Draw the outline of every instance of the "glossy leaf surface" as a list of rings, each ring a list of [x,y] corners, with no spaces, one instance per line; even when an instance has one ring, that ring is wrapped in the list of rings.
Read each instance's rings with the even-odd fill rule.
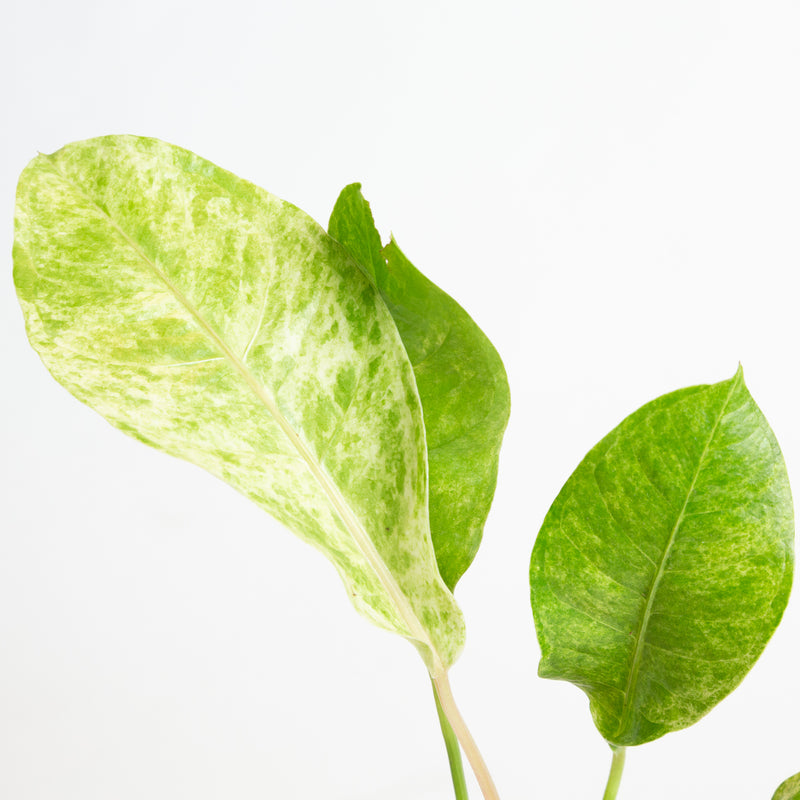
[[[499,452],[510,409],[508,384],[502,361],[486,336],[459,304],[418,271],[393,240],[383,249],[369,206],[356,183],[342,190],[329,222],[329,233],[348,248],[380,291],[394,319],[413,366],[425,422],[429,464],[429,499],[431,530],[438,565],[445,582],[452,589],[470,565],[478,549],[496,485]]]
[[[634,746],[694,723],[737,686],[756,660],[781,618],[790,590],[793,560],[793,513],[786,468],[773,433],[748,391],[740,369],[733,379],[713,385],[692,387],[666,395],[640,408],[593,448],[568,480],[547,515],[534,547],[531,564],[531,600],[541,649],[540,676],[573,681],[587,693],[596,726],[609,743]]]
[[[232,485],[329,557],[342,576],[354,605],[371,620],[414,641],[433,672],[452,664],[463,643],[463,623],[455,601],[439,576],[429,534],[424,427],[413,373],[392,319],[376,291],[342,248],[303,212],[189,152],[155,140],[121,136],[79,142],[33,160],[20,178],[16,210],[15,279],[31,342],[56,380],[121,430],[157,448],[200,465]]]
[[[785,781],[779,786],[771,800],[800,800],[800,772]]]

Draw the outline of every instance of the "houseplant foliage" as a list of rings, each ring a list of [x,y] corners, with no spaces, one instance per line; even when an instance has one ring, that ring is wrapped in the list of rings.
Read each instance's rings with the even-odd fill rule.
[[[494,485],[498,452],[508,410],[506,376],[494,350],[460,307],[414,271],[414,302],[449,317],[440,324],[469,331],[493,358],[477,370],[495,388],[491,431],[481,421],[479,409],[453,401],[459,378],[426,381],[423,403],[407,348],[439,331],[421,319],[398,325],[378,288],[372,262],[363,265],[353,236],[343,247],[299,209],[187,151],[156,140],[129,136],[111,136],[71,144],[54,154],[35,157],[19,179],[15,222],[14,277],[30,340],[54,378],[120,430],[154,447],[198,464],[236,488],[333,561],[357,610],[373,622],[412,641],[427,666],[443,711],[474,765],[486,797],[495,790],[450,695],[447,672],[464,645],[463,619],[451,591],[476,550]],[[448,545],[446,528],[439,523],[437,552],[430,537],[427,441],[465,440],[453,413],[465,413],[491,443],[476,457],[486,478],[476,504],[468,539]],[[458,470],[443,470],[448,477],[430,488],[458,493]],[[445,364],[449,349],[436,341]],[[441,579],[438,554],[449,582]]]
[[[774,434],[746,388],[741,367],[732,379],[708,386],[696,386],[662,396],[633,413],[590,451],[564,486],[547,515],[533,549],[530,571],[531,600],[542,656],[539,675],[574,682],[588,695],[593,721],[614,752],[606,799],[615,798],[627,746],[641,744],[694,723],[737,686],[757,659],[780,620],[790,592],[793,563],[793,511],[786,468]]]
[[[111,136],[76,143],[33,160],[20,177],[15,222],[14,277],[30,340],[55,378],[118,429],[156,448],[199,465],[236,488],[333,561],[355,608],[372,622],[409,640],[419,652],[431,677],[458,800],[467,800],[460,753],[465,750],[486,799],[498,798],[493,783],[451,695],[447,674],[464,645],[464,624],[452,592],[477,553],[495,487],[499,451],[510,408],[504,367],[492,345],[463,309],[414,267],[393,239],[383,244],[358,183],[345,187],[334,206],[327,233],[302,211],[187,151],[150,138]],[[542,655],[540,676],[572,681],[588,695],[594,723],[614,751],[604,800],[616,798],[627,748],[693,724],[738,685],[766,645],[788,601],[793,565],[793,513],[787,473],[775,436],[746,388],[741,369],[730,380],[667,394],[634,412],[588,453],[553,503],[534,546],[530,567],[531,601]],[[800,783],[797,775],[780,785],[772,800],[800,799]]]

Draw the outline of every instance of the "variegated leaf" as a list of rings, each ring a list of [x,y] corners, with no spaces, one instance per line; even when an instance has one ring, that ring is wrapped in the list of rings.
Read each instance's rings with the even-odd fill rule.
[[[414,641],[433,673],[453,663],[463,644],[462,615],[438,573],[429,532],[424,426],[413,373],[395,325],[379,296],[348,254],[303,212],[185,150],[152,139],[114,136],[79,142],[33,160],[19,180],[13,271],[31,342],[56,380],[121,430],[157,448],[197,464],[224,479],[330,558],[343,578],[355,606],[371,620]]]

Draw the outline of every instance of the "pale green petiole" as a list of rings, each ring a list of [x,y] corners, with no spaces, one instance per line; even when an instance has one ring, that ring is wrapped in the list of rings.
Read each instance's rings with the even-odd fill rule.
[[[625,747],[618,747],[612,746],[613,757],[608,780],[603,798],[603,800],[616,800],[617,794],[621,780],[623,770],[625,761]]]
[[[442,711],[446,717],[471,767],[485,800],[499,800],[499,795],[483,758],[454,701],[446,670],[430,674],[435,693]]]
[[[456,800],[468,800],[468,793],[464,775],[460,746],[457,738],[442,708],[437,692],[435,683],[431,682],[435,700],[437,713],[446,748]]]

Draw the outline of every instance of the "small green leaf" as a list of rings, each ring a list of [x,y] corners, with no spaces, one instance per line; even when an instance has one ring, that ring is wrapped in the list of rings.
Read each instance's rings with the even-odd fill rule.
[[[395,326],[377,292],[338,244],[301,211],[189,152],[152,139],[114,135],[72,144],[52,155],[36,157],[21,175],[17,198],[14,275],[31,342],[56,380],[121,430],[161,450],[200,465],[232,485],[326,555],[341,574],[355,607],[372,621],[414,641],[433,674],[453,663],[463,644],[463,619],[439,575],[429,534],[424,426],[413,373]]]
[[[499,452],[511,405],[504,366],[492,344],[466,312],[454,300],[425,277],[407,259],[393,239],[383,250],[368,203],[361,193],[359,184],[350,184],[340,193],[329,223],[329,233],[347,247],[379,289],[395,321],[412,364],[423,409],[429,460],[429,498],[431,531],[439,569],[447,585],[453,589],[477,553],[496,485]]]
[[[776,439],[744,384],[741,368],[731,380],[713,385],[688,388],[664,396],[640,408],[592,449],[569,479],[549,511],[534,546],[531,563],[531,599],[541,651],[540,676],[571,681],[587,692],[594,721],[602,735],[613,745],[638,745],[694,723],[737,686],[757,659],[780,620],[790,592],[793,561],[793,512],[787,472]]]
[[[800,800],[800,772],[785,781],[781,784],[773,795],[772,800]]]

